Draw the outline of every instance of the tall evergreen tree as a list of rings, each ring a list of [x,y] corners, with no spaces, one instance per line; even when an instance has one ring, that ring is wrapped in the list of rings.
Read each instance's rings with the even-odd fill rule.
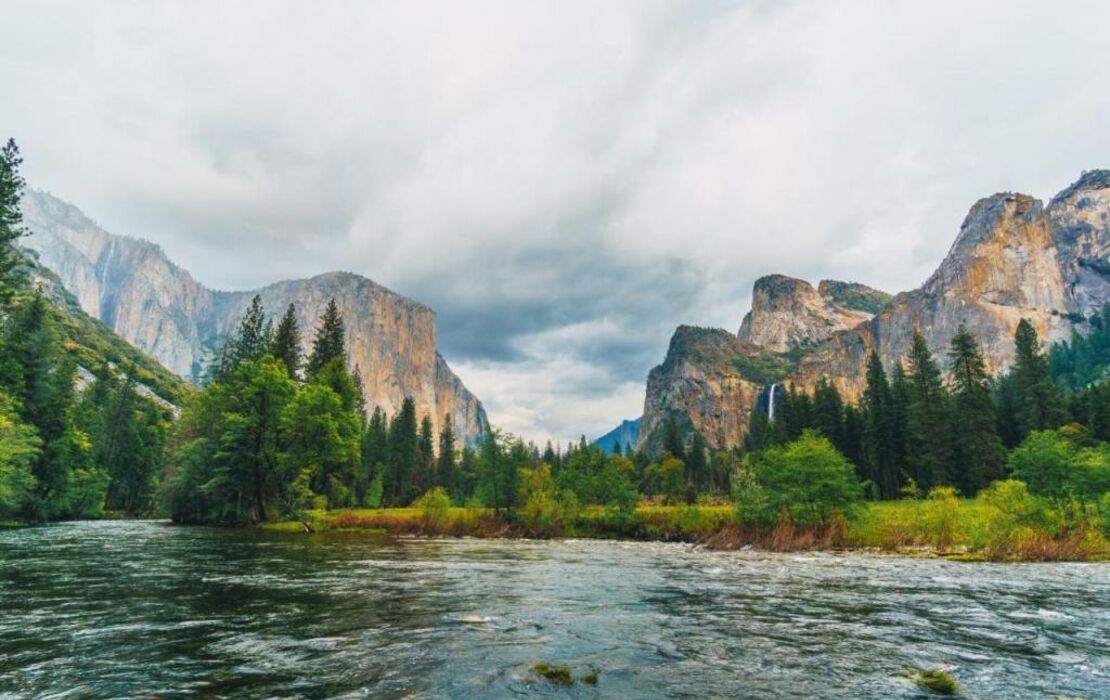
[[[1040,350],[1037,332],[1025,318],[1019,322],[1015,335],[1016,353],[1012,373],[1017,404],[1018,425],[1022,439],[1032,431],[1055,428],[1062,424],[1065,419],[1062,403],[1051,379],[1051,372],[1048,359]]]
[[[385,480],[386,492],[386,500],[389,505],[400,506],[409,504],[421,494],[414,481],[420,460],[420,448],[418,436],[418,425],[414,400],[410,396],[403,399],[401,411],[391,419],[389,433],[389,451],[388,474]]]
[[[461,485],[457,468],[456,442],[451,415],[447,413],[444,417],[438,440],[438,450],[436,471],[437,475],[436,485],[446,487],[453,497],[461,502]]]
[[[417,482],[419,490],[423,492],[438,484],[439,479],[436,470],[437,465],[434,452],[435,442],[434,430],[430,416],[425,414],[421,420],[419,436],[419,465]]]
[[[278,325],[271,341],[269,351],[275,357],[283,362],[287,369],[290,377],[294,379],[298,378],[302,362],[301,337],[300,329],[296,318],[294,305],[290,302]]]
[[[341,358],[346,359],[345,340],[345,327],[334,298],[329,301],[315,334],[312,350],[307,363],[307,373],[310,379],[333,358]]]
[[[907,461],[912,477],[920,488],[926,492],[933,486],[952,483],[950,468],[952,463],[951,442],[947,434],[949,425],[948,400],[940,369],[933,357],[923,336],[915,330],[909,357],[909,399],[907,409]]]
[[[386,416],[380,407],[375,407],[363,430],[361,449],[361,485],[356,495],[360,505],[381,506],[380,500],[382,493],[378,494],[379,502],[370,504],[367,500],[371,486],[376,482],[384,492],[387,466],[389,459],[389,428]]]
[[[1006,454],[998,434],[985,365],[976,341],[962,323],[951,342],[949,354],[952,370],[953,392],[953,404],[951,425],[956,464],[961,466],[962,473],[953,475],[965,495],[971,495],[994,480],[1003,477],[1006,463]]]
[[[667,416],[664,423],[664,428],[662,448],[666,452],[670,454],[677,459],[684,461],[686,457],[685,440],[683,432],[675,415],[672,413]]]
[[[846,448],[844,432],[844,406],[840,394],[834,385],[822,377],[815,386],[812,404],[812,427],[820,432],[832,442],[842,454],[846,454]]]
[[[709,485],[711,478],[708,457],[708,446],[704,435],[699,431],[695,431],[686,460],[687,482],[693,485],[697,491],[705,490]]]
[[[873,349],[868,360],[866,372],[866,385],[862,400],[864,415],[864,440],[867,464],[866,476],[874,483],[881,497],[889,499],[897,497],[901,483],[898,477],[898,450],[896,430],[896,413],[890,385],[878,354]]]
[[[14,140],[10,139],[0,152],[0,302],[6,302],[10,299],[19,281],[17,271],[22,262],[22,257],[15,247],[16,240],[27,233],[22,224],[22,215],[20,203],[25,183],[19,171],[22,161],[18,147]]]

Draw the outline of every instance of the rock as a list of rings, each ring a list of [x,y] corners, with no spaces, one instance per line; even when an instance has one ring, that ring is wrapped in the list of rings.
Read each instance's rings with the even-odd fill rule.
[[[805,281],[781,275],[769,275],[758,279],[754,284],[752,308],[743,320],[738,335],[741,340],[777,352],[783,352],[800,347],[813,346],[829,338],[837,331],[849,329],[871,318],[874,313],[841,305]],[[844,294],[849,291],[843,284],[824,282],[823,287],[827,292],[831,290]]]
[[[736,337],[724,330],[680,327],[672,339],[666,360],[649,374],[640,446],[647,446],[668,414],[681,417],[687,428],[701,431],[713,447],[740,446],[763,385],[781,381],[809,391],[823,377],[832,382],[848,400],[857,401],[864,387],[866,360],[874,348],[889,369],[907,353],[915,330],[921,331],[941,366],[947,370],[947,346],[960,324],[965,324],[980,343],[989,372],[1007,371],[1014,359],[1013,333],[1023,317],[1034,325],[1044,345],[1068,338],[1074,330],[1085,331],[1086,318],[1110,302],[1110,171],[1089,171],[1045,205],[1024,194],[1000,193],[979,201],[971,208],[950,251],[932,276],[919,288],[883,301],[883,293],[850,283],[824,281],[815,291],[809,283],[776,274],[756,281],[752,308]]]
[[[473,443],[485,432],[488,422],[480,401],[468,391],[437,351],[436,316],[431,309],[354,273],[331,272],[308,279],[278,282],[258,290],[235,292],[212,291],[195,281],[189,273],[172,263],[158,246],[142,240],[109,234],[86,217],[79,209],[48,194],[30,190],[23,199],[25,222],[34,235],[24,239],[26,246],[36,251],[42,264],[54,271],[86,312],[178,374],[194,382],[199,381],[223,339],[235,330],[253,295],[259,294],[269,315],[280,316],[290,302],[295,305],[306,352],[310,349],[313,331],[329,299],[335,298],[345,322],[350,364],[359,368],[368,405],[395,414],[406,396],[413,396],[419,416],[429,415],[437,432],[446,415],[451,415],[459,441]]]

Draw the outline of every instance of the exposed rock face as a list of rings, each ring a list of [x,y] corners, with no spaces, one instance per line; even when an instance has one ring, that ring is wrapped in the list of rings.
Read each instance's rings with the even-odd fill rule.
[[[946,368],[948,344],[961,323],[977,337],[990,372],[1006,371],[1014,359],[1013,333],[1022,318],[1030,320],[1045,344],[1068,337],[1074,328],[1083,329],[1083,319],[1110,302],[1110,171],[1093,171],[1053,198],[1048,206],[1025,194],[1001,193],[980,201],[971,208],[949,253],[933,275],[918,289],[895,296],[874,316],[851,327],[832,330],[810,352],[798,353],[799,344],[838,323],[849,323],[838,313],[845,308],[864,311],[878,300],[871,294],[855,294],[842,283],[825,282],[815,291],[805,283],[778,276],[757,281],[752,308],[737,338],[724,331],[699,331],[700,342],[691,344],[685,326],[676,331],[667,360],[649,376],[641,445],[652,438],[651,429],[670,413],[689,416],[691,426],[701,431],[713,446],[731,447],[740,444],[758,394],[742,384],[757,379],[760,384],[782,380],[808,390],[823,376],[833,382],[848,399],[856,401],[863,390],[867,357],[874,348],[889,368],[907,353],[915,330],[920,330],[941,365]],[[677,346],[699,346],[712,333],[718,353],[675,352]],[[791,355],[767,355],[794,347]],[[849,307],[846,297],[862,302]]]
[[[395,414],[406,396],[413,396],[419,415],[429,414],[437,431],[445,416],[450,415],[460,441],[472,442],[483,434],[488,422],[483,408],[438,354],[435,313],[430,308],[399,295],[363,277],[347,272],[330,272],[310,279],[279,282],[256,291],[224,292],[207,289],[167,259],[161,248],[143,240],[112,235],[99,228],[75,207],[44,193],[29,191],[24,198],[25,221],[34,234],[25,240],[27,246],[38,252],[43,265],[55,271],[85,311],[177,373],[196,382],[224,337],[233,332],[256,292],[270,315],[280,316],[291,302],[295,305],[307,353],[313,331],[329,299],[334,298],[345,321],[350,364],[359,367],[368,404]]]
[[[665,361],[649,373],[644,412],[640,429],[640,446],[649,445],[658,438],[667,416],[674,415],[687,428],[700,431],[712,446],[734,446],[740,444],[749,424],[752,411],[764,386],[744,377],[734,360],[739,356],[758,354],[759,350],[725,330],[680,325],[672,337]]]
[[[641,422],[641,417],[634,420],[624,420],[614,429],[593,442],[607,452],[613,453],[618,445],[622,451],[630,447],[634,448],[638,444]]]
[[[741,340],[777,352],[784,352],[793,348],[815,345],[831,337],[834,332],[851,328],[871,318],[872,313],[843,306],[821,293],[806,281],[781,275],[770,275],[757,279],[753,289],[752,309],[743,319],[738,335]],[[830,283],[826,281],[822,286],[828,291]]]

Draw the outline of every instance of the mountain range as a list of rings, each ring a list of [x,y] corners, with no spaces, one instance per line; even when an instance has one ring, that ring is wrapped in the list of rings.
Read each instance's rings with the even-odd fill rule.
[[[972,205],[949,252],[934,273],[919,288],[892,296],[856,283],[823,280],[816,289],[810,283],[779,274],[761,278],[754,283],[752,307],[735,334],[723,329],[680,326],[672,336],[665,360],[649,373],[638,447],[652,451],[668,416],[675,416],[687,431],[700,431],[712,447],[729,448],[741,445],[752,417],[769,385],[780,384],[810,391],[821,377],[830,380],[847,400],[857,401],[865,384],[865,362],[874,349],[889,369],[907,354],[915,329],[921,332],[943,368],[947,369],[947,343],[963,323],[979,341],[989,372],[1006,371],[1014,359],[1013,335],[1021,318],[1031,321],[1045,345],[1088,330],[1088,318],[1110,302],[1110,170],[1089,171],[1045,204],[1030,195],[1006,192],[985,198]]]
[[[73,296],[80,309],[177,374],[195,383],[201,380],[225,338],[234,331],[254,295],[259,295],[268,314],[279,316],[293,303],[302,332],[303,349],[308,352],[314,329],[330,299],[335,299],[345,322],[350,366],[359,368],[367,404],[393,415],[407,395],[415,400],[418,416],[429,415],[437,432],[446,416],[450,416],[459,442],[472,444],[482,436],[489,424],[482,403],[464,385],[437,350],[436,314],[431,308],[400,295],[364,277],[348,272],[331,272],[306,279],[277,282],[255,291],[212,291],[171,261],[157,245],[141,239],[107,233],[75,206],[43,191],[27,190],[23,200],[24,221],[31,234],[22,241]]]

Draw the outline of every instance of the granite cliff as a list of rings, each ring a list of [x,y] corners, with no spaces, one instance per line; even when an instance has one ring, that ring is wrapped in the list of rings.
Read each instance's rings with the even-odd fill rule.
[[[1086,318],[1110,302],[1110,171],[1091,171],[1046,204],[1025,194],[1002,193],[980,200],[971,209],[944,261],[921,287],[884,300],[881,294],[860,285],[825,281],[816,290],[808,283],[779,275],[762,278],[755,283],[752,308],[735,336],[725,330],[678,328],[664,362],[649,374],[640,446],[647,448],[666,416],[676,415],[691,430],[700,430],[714,447],[739,446],[764,386],[778,382],[809,390],[822,376],[833,382],[849,400],[857,400],[863,388],[866,359],[874,348],[889,368],[906,354],[915,329],[921,331],[938,360],[945,366],[947,345],[961,322],[977,337],[990,372],[1005,371],[1013,361],[1013,334],[1021,318],[1033,323],[1045,344],[1068,337],[1075,328],[1083,332]]]
[[[334,297],[345,320],[350,364],[359,367],[368,404],[395,414],[406,395],[415,399],[418,415],[430,415],[437,432],[445,416],[450,415],[460,441],[473,442],[483,434],[488,423],[481,402],[468,391],[437,351],[435,311],[354,273],[333,272],[302,280],[278,282],[258,290],[231,292],[209,290],[170,260],[158,246],[143,240],[105,232],[74,206],[43,192],[27,191],[23,204],[25,221],[32,234],[24,244],[37,253],[40,262],[55,273],[85,311],[173,371],[195,383],[203,374],[223,339],[234,330],[254,294],[259,294],[268,313],[279,316],[290,302],[295,305],[307,352],[315,326],[329,300]]]

